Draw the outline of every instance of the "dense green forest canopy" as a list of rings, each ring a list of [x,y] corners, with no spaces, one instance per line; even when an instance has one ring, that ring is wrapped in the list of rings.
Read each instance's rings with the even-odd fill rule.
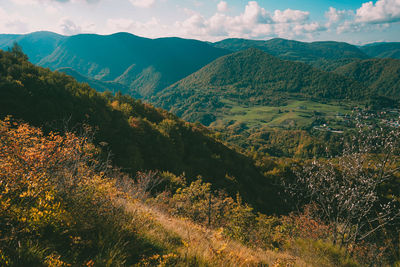
[[[367,60],[355,61],[344,66],[340,67],[335,70],[335,73],[339,74],[360,82],[371,90],[371,95],[378,96],[387,96],[396,99],[400,98],[400,60],[396,59],[365,59]]]
[[[350,59],[356,58],[363,59],[368,58],[368,56],[355,46],[348,44],[348,43],[328,41],[322,42],[315,42],[309,43],[292,40],[288,40],[279,38],[276,38],[264,41],[260,40],[234,39],[227,39],[214,43],[214,46],[235,51],[245,50],[249,48],[257,48],[282,59],[306,62],[311,62],[323,59],[327,60]]]
[[[361,50],[365,53],[371,57],[382,58],[387,58],[400,59],[400,43],[396,42],[391,42],[383,43],[377,42],[379,43],[374,43],[365,45],[360,47]]]

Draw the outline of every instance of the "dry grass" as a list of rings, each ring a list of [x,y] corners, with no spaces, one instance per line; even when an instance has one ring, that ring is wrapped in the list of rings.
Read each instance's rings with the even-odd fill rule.
[[[222,236],[222,230],[211,230],[203,226],[194,223],[186,219],[176,218],[169,216],[164,213],[138,202],[125,202],[125,206],[127,211],[134,214],[136,218],[140,218],[142,230],[150,239],[163,243],[164,246],[171,247],[178,256],[185,261],[193,263],[193,258],[196,266],[308,266],[305,262],[300,259],[283,252],[276,252],[268,250],[254,249],[245,246],[237,242],[228,239]]]

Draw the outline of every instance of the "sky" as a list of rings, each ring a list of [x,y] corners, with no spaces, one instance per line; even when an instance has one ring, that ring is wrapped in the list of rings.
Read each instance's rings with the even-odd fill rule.
[[[172,36],[210,41],[217,41],[228,38],[241,38],[265,40],[277,37],[306,41],[317,41],[324,40],[343,41],[355,44],[361,44],[385,41],[400,41],[400,0],[379,0],[375,1],[347,0],[260,0],[253,1],[235,0],[91,0],[0,0],[0,33],[15,33],[19,34],[45,30],[65,35],[73,35],[81,33],[111,34],[117,32],[127,32],[144,37],[155,38]]]

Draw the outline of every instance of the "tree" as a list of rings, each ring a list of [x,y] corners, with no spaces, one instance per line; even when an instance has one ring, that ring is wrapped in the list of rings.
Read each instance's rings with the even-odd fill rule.
[[[26,61],[28,60],[28,56],[25,54],[24,53],[22,47],[16,42],[14,42],[12,48],[10,49],[9,47],[9,52],[11,52],[15,57],[20,58]]]
[[[333,243],[348,247],[365,240],[395,221],[400,217],[399,203],[390,187],[385,191],[384,186],[395,180],[400,171],[399,157],[400,129],[383,125],[380,120],[363,122],[357,117],[356,122],[356,129],[351,140],[345,143],[342,154],[329,160],[315,160],[296,169],[296,180],[287,187],[291,193],[308,202],[315,204],[316,210],[316,216],[322,219],[331,225],[333,233]]]

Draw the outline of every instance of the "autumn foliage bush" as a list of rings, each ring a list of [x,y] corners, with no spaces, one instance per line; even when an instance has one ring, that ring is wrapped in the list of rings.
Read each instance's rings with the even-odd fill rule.
[[[0,122],[0,265],[21,266],[41,266],[45,265],[56,266],[84,265],[91,266],[118,266],[133,260],[134,253],[128,251],[138,245],[130,242],[135,240],[134,232],[126,226],[130,218],[114,201],[123,194],[116,189],[114,180],[106,177],[107,165],[97,160],[97,150],[89,141],[89,136],[77,136],[69,132],[62,136],[55,133],[43,134],[41,130],[24,123],[17,123],[8,118]]]

